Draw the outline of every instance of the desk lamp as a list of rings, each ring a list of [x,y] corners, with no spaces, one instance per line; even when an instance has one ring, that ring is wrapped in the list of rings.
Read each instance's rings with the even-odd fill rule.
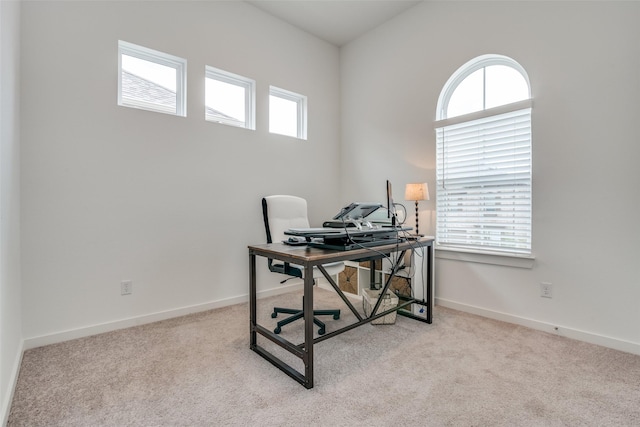
[[[418,201],[423,200],[429,200],[429,194],[428,187],[427,183],[410,183],[406,184],[405,193],[405,200],[411,200],[415,201],[416,228],[416,236],[422,236],[419,234],[418,221]]]

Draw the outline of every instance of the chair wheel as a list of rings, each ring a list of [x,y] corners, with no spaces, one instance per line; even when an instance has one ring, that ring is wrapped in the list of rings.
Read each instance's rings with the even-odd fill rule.
[[[274,313],[271,313],[271,318],[275,318],[277,317],[277,313],[276,312],[272,312]]]
[[[338,320],[340,318],[340,314],[335,314],[333,317],[334,320]]]
[[[325,332],[325,328],[321,328],[318,330],[318,334],[320,335],[324,335],[326,331]]]
[[[276,334],[279,334],[281,332],[281,328],[280,327],[276,327],[274,330],[275,335]]]

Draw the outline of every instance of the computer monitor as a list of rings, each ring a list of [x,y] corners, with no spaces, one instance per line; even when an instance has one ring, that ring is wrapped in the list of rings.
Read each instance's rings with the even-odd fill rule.
[[[393,221],[393,225],[399,225],[395,212],[391,183],[388,179],[386,182],[386,205],[375,203],[360,204],[360,205],[373,206],[377,206],[378,210],[372,210],[366,217],[366,221],[379,226],[391,226]],[[342,209],[352,208],[352,204]]]
[[[388,179],[386,182],[386,191],[387,213],[387,218],[392,218],[392,220],[394,216],[393,213],[393,206],[392,187],[391,183]]]

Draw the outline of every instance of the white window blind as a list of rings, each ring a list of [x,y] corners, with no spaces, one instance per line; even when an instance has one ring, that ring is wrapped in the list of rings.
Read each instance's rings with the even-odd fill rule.
[[[439,246],[459,249],[526,254],[531,254],[531,107],[436,128],[437,146],[437,213],[436,240]]]

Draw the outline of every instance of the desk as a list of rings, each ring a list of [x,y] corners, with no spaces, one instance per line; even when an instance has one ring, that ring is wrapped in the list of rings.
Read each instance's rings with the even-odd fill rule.
[[[428,323],[432,323],[433,301],[432,265],[433,261],[433,237],[381,245],[374,248],[363,248],[344,251],[286,245],[282,243],[261,244],[248,246],[249,254],[250,284],[250,348],[308,389],[312,388],[314,383],[314,369],[313,348],[315,344],[372,321],[395,311],[402,315]],[[380,297],[371,312],[371,316],[363,318],[333,280],[322,265],[334,262],[361,259],[383,258],[385,253],[400,252],[400,259],[407,250],[424,248],[427,267],[426,299],[422,300],[411,298],[403,298],[397,307],[377,313],[382,301]],[[301,265],[304,270],[304,342],[296,345],[265,328],[257,323],[257,288],[256,259],[259,256]],[[329,332],[314,339],[313,320],[313,266],[318,268],[340,297],[354,314],[358,321],[335,331]],[[304,373],[300,372],[257,344],[258,333],[302,360],[304,365]],[[425,318],[399,310],[414,303],[427,307]],[[397,272],[400,265],[395,265],[382,289],[381,296],[386,293],[393,277]]]

